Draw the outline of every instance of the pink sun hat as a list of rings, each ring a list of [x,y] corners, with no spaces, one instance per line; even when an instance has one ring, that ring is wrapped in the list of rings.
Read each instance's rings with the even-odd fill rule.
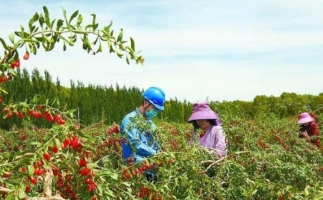
[[[192,114],[188,120],[188,122],[191,122],[197,120],[209,119],[213,119],[216,120],[216,124],[218,125],[222,125],[221,121],[219,117],[210,107],[209,103],[207,102],[198,102],[193,104],[193,112]]]
[[[302,124],[314,121],[314,118],[311,117],[309,113],[305,112],[303,113],[301,113],[298,117],[299,121],[298,119],[298,124]]]

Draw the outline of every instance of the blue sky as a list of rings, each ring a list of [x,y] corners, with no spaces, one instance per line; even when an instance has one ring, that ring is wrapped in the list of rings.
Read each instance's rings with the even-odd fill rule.
[[[82,50],[81,45],[68,48],[66,52],[62,51],[59,44],[52,53],[41,51],[35,56],[31,56],[30,60],[21,62],[22,67],[29,69],[38,68],[41,72],[45,70],[49,71],[55,81],[57,77],[63,85],[69,86],[71,79],[75,82],[79,81],[85,84],[106,85],[134,86],[143,89],[152,86],[158,86],[164,89],[168,99],[186,100],[192,102],[205,100],[214,101],[228,101],[239,100],[252,101],[256,95],[278,96],[285,92],[294,92],[298,94],[310,94],[317,95],[322,92],[323,78],[323,0],[248,0],[242,1],[234,0],[230,1],[208,0],[200,1],[184,0],[172,1],[168,0],[142,1],[137,0],[127,1],[63,1],[13,0],[0,2],[0,37],[7,40],[9,34],[18,29],[21,25],[26,27],[29,20],[35,12],[41,13],[44,5],[48,8],[52,18],[62,18],[62,7],[66,10],[68,16],[78,9],[83,16],[85,21],[91,21],[91,14],[96,14],[101,28],[113,21],[112,29],[118,32],[123,27],[125,38],[133,37],[136,43],[136,49],[140,50],[145,60],[145,65],[141,66],[134,63],[127,65],[125,60],[117,58],[116,54],[109,54],[106,48],[101,54],[93,56]]]

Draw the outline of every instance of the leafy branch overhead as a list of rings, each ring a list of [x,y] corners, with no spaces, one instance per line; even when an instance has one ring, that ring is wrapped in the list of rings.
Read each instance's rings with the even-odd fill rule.
[[[135,41],[130,36],[130,45],[127,45],[128,41],[123,40],[123,28],[115,37],[114,30],[111,30],[112,22],[101,29],[99,29],[99,25],[96,21],[96,15],[92,13],[92,24],[82,25],[83,21],[83,17],[77,10],[69,17],[68,17],[64,8],[63,13],[64,19],[55,19],[51,20],[49,14],[48,10],[44,5],[43,10],[45,12],[40,14],[36,12],[34,15],[29,21],[27,29],[22,26],[20,27],[20,31],[16,31],[8,36],[11,44],[7,44],[0,36],[0,41],[4,49],[4,53],[2,57],[0,55],[0,69],[3,75],[6,70],[10,74],[15,74],[13,69],[20,66],[18,49],[24,47],[26,48],[26,53],[23,58],[28,59],[30,54],[37,55],[37,50],[43,47],[45,51],[52,51],[57,43],[63,43],[62,47],[65,52],[67,46],[74,46],[79,39],[82,43],[82,48],[89,53],[91,52],[94,54],[101,52],[104,47],[108,48],[110,53],[116,53],[118,57],[122,58],[125,57],[128,64],[130,64],[130,59],[142,64],[144,60],[140,53],[135,51]]]

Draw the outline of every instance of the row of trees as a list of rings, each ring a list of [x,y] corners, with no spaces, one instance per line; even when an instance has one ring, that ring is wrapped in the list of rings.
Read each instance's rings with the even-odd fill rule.
[[[13,81],[5,82],[4,89],[8,91],[10,95],[4,95],[3,100],[5,103],[25,101],[28,99],[33,99],[36,95],[39,104],[46,104],[47,99],[56,99],[56,104],[65,109],[75,109],[81,124],[91,124],[103,120],[105,123],[120,122],[125,114],[131,111],[140,104],[142,99],[141,95],[144,90],[134,87],[128,88],[119,86],[117,83],[115,87],[111,86],[85,85],[81,82],[74,83],[72,80],[69,88],[61,85],[58,79],[54,82],[49,72],[45,71],[43,76],[37,68],[33,70],[30,75],[26,69],[22,70],[18,69],[17,74]],[[319,115],[320,111],[323,107],[323,93],[317,95],[298,95],[294,93],[283,93],[280,97],[269,96],[269,97],[262,95],[256,96],[252,102],[240,101],[225,101],[221,102],[215,101],[210,102],[212,108],[217,111],[219,115],[230,114],[226,116],[240,116],[252,118],[259,114],[273,114],[280,118],[295,116],[300,112],[309,111]],[[167,101],[165,111],[160,114],[159,118],[169,121],[182,122],[186,122],[192,111],[192,102],[183,101],[179,101],[175,98]],[[10,127],[10,123],[17,122],[15,118],[10,120],[1,121],[2,127]],[[2,105],[3,110],[6,105]],[[2,117],[5,113],[1,113]]]

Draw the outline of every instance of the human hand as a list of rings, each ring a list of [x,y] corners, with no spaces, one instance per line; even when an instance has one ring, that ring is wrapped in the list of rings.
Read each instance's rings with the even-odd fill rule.
[[[152,147],[155,151],[156,149],[156,152],[160,149],[158,144],[156,143],[158,142],[154,142],[153,147]]]
[[[306,131],[304,132],[301,133],[301,134],[306,140],[310,140],[310,137]]]

